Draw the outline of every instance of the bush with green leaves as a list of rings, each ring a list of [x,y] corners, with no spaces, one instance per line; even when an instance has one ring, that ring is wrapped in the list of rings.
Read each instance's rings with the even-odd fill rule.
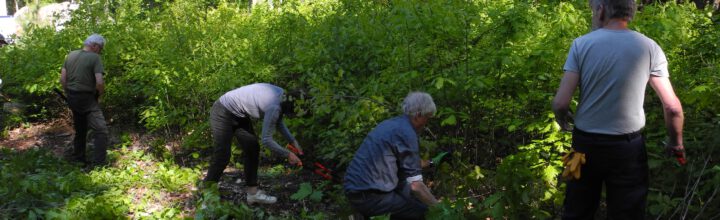
[[[559,132],[549,106],[562,74],[562,67],[572,40],[590,31],[590,14],[586,0],[552,1],[475,0],[469,1],[359,1],[345,0],[285,1],[273,9],[261,5],[248,10],[247,5],[231,1],[192,1],[94,0],[83,1],[64,30],[59,32],[43,27],[32,28],[14,45],[0,49],[0,77],[7,83],[3,91],[40,109],[49,106],[51,89],[59,87],[57,77],[64,57],[69,50],[79,48],[84,37],[94,32],[102,34],[109,40],[102,56],[107,70],[107,94],[103,99],[107,114],[114,120],[141,124],[152,131],[163,131],[183,140],[186,152],[198,159],[207,159],[202,150],[210,147],[207,121],[210,105],[224,92],[252,82],[271,82],[289,90],[300,89],[305,93],[299,102],[300,117],[287,120],[287,124],[309,153],[319,158],[335,162],[340,170],[347,164],[367,133],[380,121],[399,114],[399,104],[408,91],[419,90],[429,92],[437,103],[438,113],[423,136],[421,150],[425,159],[445,149],[452,149],[454,158],[451,164],[441,166],[433,179],[438,183],[434,192],[452,200],[441,212],[475,217],[556,218],[563,198],[563,184],[555,178],[561,169],[560,157],[570,146],[570,134]],[[690,4],[667,3],[643,5],[630,27],[656,40],[668,57],[673,85],[684,105],[686,126],[685,135],[690,164],[685,167],[673,167],[673,161],[663,155],[661,146],[665,133],[661,104],[650,89],[646,101],[647,123],[646,130],[652,177],[648,215],[663,218],[673,216],[713,218],[711,210],[720,208],[716,198],[718,168],[711,163],[718,154],[713,147],[720,142],[714,137],[720,124],[719,94],[720,34],[717,15],[695,8]]]

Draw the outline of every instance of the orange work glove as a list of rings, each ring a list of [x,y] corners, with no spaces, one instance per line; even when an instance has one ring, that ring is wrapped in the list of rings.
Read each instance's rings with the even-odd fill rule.
[[[562,157],[562,161],[563,159],[564,170],[562,174],[563,179],[567,180],[580,179],[581,175],[581,166],[586,163],[585,154],[572,150]]]

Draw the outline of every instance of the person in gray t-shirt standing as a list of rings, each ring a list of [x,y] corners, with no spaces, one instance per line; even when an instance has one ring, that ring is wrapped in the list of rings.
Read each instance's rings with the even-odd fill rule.
[[[558,123],[563,130],[573,130],[572,146],[574,151],[575,162],[584,161],[576,176],[567,181],[566,197],[564,202],[563,219],[592,219],[597,209],[604,183],[606,190],[608,219],[643,219],[645,215],[646,198],[648,193],[648,168],[645,141],[641,131],[645,124],[645,116],[643,106],[646,84],[650,84],[662,102],[669,139],[666,149],[678,157],[678,161],[684,163],[684,150],[682,138],[683,122],[684,118],[681,104],[670,83],[666,57],[657,43],[642,34],[628,29],[628,23],[632,18],[636,10],[635,0],[590,0],[592,15],[593,31],[574,40],[570,49],[564,68],[565,72],[553,103],[553,109]],[[580,91],[574,128],[568,123],[572,116],[569,110],[569,104],[574,92],[578,86]]]
[[[231,140],[234,135],[238,139],[239,145],[243,147],[244,161],[244,171],[246,180],[247,204],[258,203],[271,204],[276,202],[276,197],[268,195],[263,191],[258,189],[257,176],[259,161],[259,146],[258,139],[254,132],[251,119],[262,119],[262,130],[261,135],[262,143],[280,156],[287,157],[290,164],[297,165],[303,165],[298,156],[283,147],[273,140],[273,133],[276,129],[291,143],[302,152],[302,148],[283,122],[282,117],[293,114],[293,102],[288,99],[282,88],[266,83],[256,83],[235,89],[224,94],[214,104],[211,111],[210,122],[214,145],[213,159],[204,181],[218,182],[229,161],[231,152]]]

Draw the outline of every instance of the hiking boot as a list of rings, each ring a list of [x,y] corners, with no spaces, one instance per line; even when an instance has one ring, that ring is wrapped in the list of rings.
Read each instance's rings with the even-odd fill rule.
[[[272,204],[276,202],[277,198],[276,197],[265,194],[265,192],[261,190],[258,190],[256,194],[252,195],[248,193],[247,196],[247,200],[246,200],[249,205],[252,205],[253,203],[268,204]]]

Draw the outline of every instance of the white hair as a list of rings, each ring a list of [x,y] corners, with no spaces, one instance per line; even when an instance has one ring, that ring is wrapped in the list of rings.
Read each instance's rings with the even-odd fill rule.
[[[428,93],[422,92],[410,92],[405,98],[402,105],[403,112],[405,115],[414,116],[418,114],[424,115],[433,114],[436,112],[436,106],[432,98]]]
[[[87,46],[91,46],[94,44],[96,44],[104,47],[105,43],[105,40],[101,35],[97,34],[92,34],[84,41],[84,45]]]

